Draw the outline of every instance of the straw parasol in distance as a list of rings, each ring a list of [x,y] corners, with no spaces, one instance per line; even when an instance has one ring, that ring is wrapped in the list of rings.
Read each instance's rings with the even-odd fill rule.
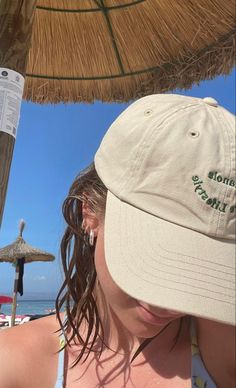
[[[198,0],[66,0],[37,0],[31,42],[29,53],[24,94],[25,99],[40,103],[79,102],[91,102],[95,100],[124,102],[150,93],[170,91],[176,88],[188,88],[204,79],[210,79],[217,75],[229,73],[235,62],[234,54],[235,22],[235,0],[216,0],[212,1]]]
[[[52,261],[56,258],[51,254],[43,251],[32,247],[25,242],[22,236],[25,223],[22,219],[19,226],[19,235],[17,239],[11,244],[5,247],[0,249],[0,262],[9,262],[15,264],[15,278],[13,296],[12,313],[11,326],[14,326],[15,320],[16,311],[17,293],[19,291],[19,272],[21,272],[20,277],[22,294],[23,292],[23,282],[22,284],[23,272],[24,272],[23,267],[25,263],[29,263],[37,261]]]

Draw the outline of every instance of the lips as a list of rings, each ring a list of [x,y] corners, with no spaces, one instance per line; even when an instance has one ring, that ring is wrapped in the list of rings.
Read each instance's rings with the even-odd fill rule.
[[[154,317],[161,318],[165,318],[167,317],[163,317],[159,315],[155,314],[142,304],[143,303],[138,302],[138,305],[141,307],[150,314]]]
[[[175,319],[181,316],[181,314],[177,312],[170,312],[167,310],[160,309],[160,313],[154,312],[150,310],[149,306],[148,306],[143,302],[141,302],[137,301],[138,308],[138,312],[141,318],[145,321],[154,324],[159,324],[163,325],[169,323],[170,321]]]

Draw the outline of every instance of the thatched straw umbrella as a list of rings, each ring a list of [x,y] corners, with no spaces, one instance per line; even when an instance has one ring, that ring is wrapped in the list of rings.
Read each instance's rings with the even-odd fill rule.
[[[23,96],[28,100],[41,103],[76,102],[91,102],[95,100],[124,102],[150,93],[167,91],[177,88],[189,88],[192,84],[230,71],[234,64],[235,0],[216,0],[212,1],[198,0],[87,0],[80,1],[47,0],[37,0],[31,43],[26,72],[26,82]]]
[[[17,112],[20,105],[22,88],[16,87],[15,81],[22,85],[25,74],[24,99],[40,103],[79,102],[92,102],[96,100],[122,102],[134,99],[150,93],[163,92],[177,88],[188,88],[194,83],[222,74],[229,73],[235,62],[234,53],[235,23],[235,0],[79,0],[0,0],[0,65],[2,69],[0,73],[0,81],[3,85],[3,100],[10,108],[2,107],[6,117],[0,130],[0,226],[4,206],[17,126]],[[9,75],[8,69],[15,70],[18,74]],[[12,114],[12,101],[14,101],[15,114]],[[10,84],[7,77],[12,78]]]
[[[22,236],[25,223],[23,220],[20,223],[19,229],[20,229],[18,238],[11,244],[5,247],[0,249],[0,262],[9,262],[15,264],[15,278],[13,296],[12,313],[11,322],[11,326],[14,326],[15,320],[16,311],[17,293],[19,289],[19,271],[21,270],[23,276],[23,268],[24,264],[36,261],[52,261],[56,258],[51,254],[43,251],[32,247],[25,242]],[[23,282],[22,284],[22,292],[23,290]]]

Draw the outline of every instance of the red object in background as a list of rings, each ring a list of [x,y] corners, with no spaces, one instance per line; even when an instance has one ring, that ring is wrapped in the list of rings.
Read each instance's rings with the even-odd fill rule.
[[[13,302],[13,298],[8,296],[0,295],[0,305],[3,304],[11,303]]]

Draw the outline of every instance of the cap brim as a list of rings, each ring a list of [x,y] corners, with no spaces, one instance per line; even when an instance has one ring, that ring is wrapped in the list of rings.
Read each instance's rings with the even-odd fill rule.
[[[235,246],[233,241],[219,240],[164,220],[154,216],[121,201],[109,191],[107,199],[105,222],[105,252],[107,265],[112,278],[123,291],[136,299],[141,300],[149,304],[185,313],[235,325]]]

